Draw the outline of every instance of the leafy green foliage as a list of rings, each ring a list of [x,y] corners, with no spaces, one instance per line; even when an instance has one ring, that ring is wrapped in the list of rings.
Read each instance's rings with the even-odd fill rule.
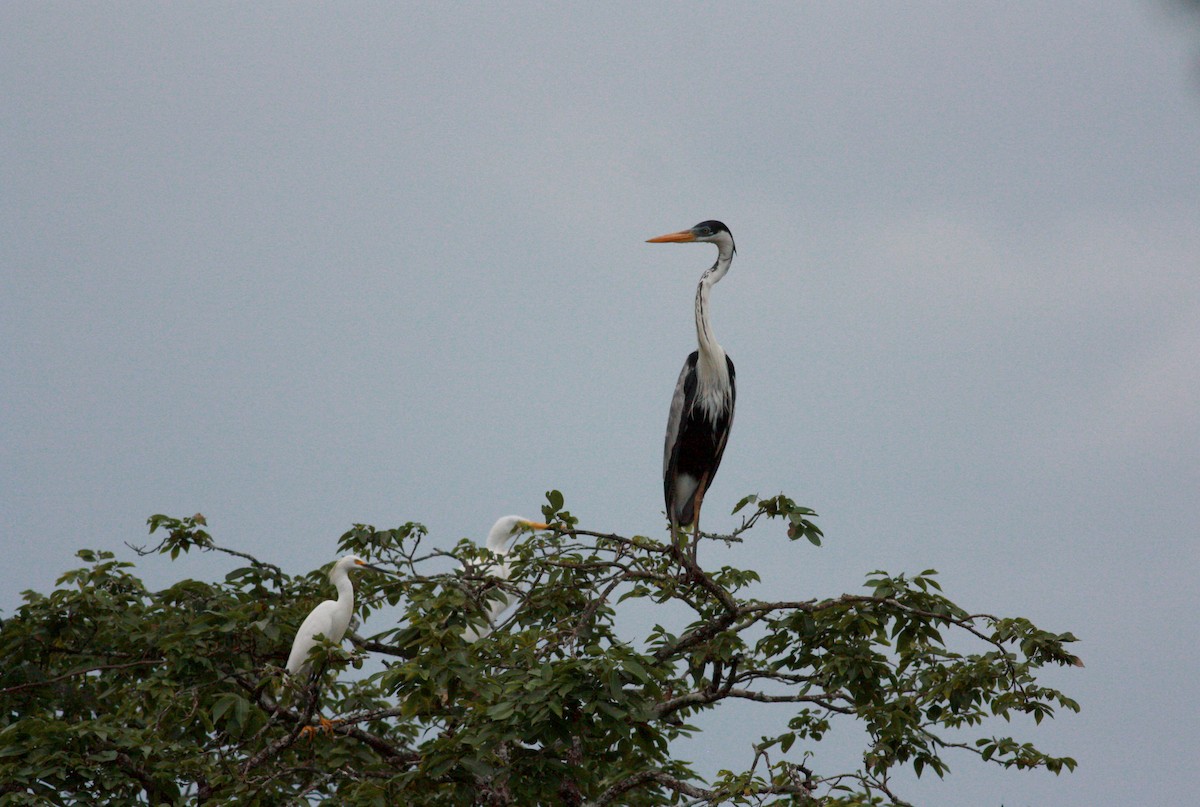
[[[966,754],[1010,768],[1074,769],[1075,761],[987,731],[997,719],[1029,714],[1035,723],[1078,704],[1036,680],[1041,667],[1080,663],[1065,648],[1075,637],[1041,630],[1023,619],[970,614],[944,597],[933,570],[910,576],[871,572],[864,593],[778,603],[751,597],[758,573],[729,567],[705,569],[668,543],[581,530],[558,491],[550,491],[542,513],[551,529],[516,543],[507,581],[486,572],[495,557],[471,540],[447,550],[426,547],[425,527],[411,523],[387,531],[355,524],[338,545],[398,574],[358,577],[356,611],[362,621],[389,605],[403,610],[395,624],[341,647],[326,642],[315,651],[321,673],[308,682],[289,679],[280,671],[295,629],[312,606],[331,594],[322,569],[300,577],[214,541],[203,518],[150,517],[150,528],[162,541],[150,550],[177,558],[193,550],[222,552],[245,562],[216,584],[187,579],[153,593],[113,553],[81,550],[82,567],[64,574],[50,594],[26,592],[24,604],[0,628],[0,796],[6,804],[87,804],[103,793],[109,802],[287,804],[333,798],[340,804],[582,804],[661,805],[696,799],[715,804],[903,804],[888,782],[897,768],[946,776],[948,754]],[[693,733],[697,715],[738,699],[774,704],[787,731],[766,738],[707,783],[672,753],[674,740]],[[703,539],[736,543],[761,520],[782,519],[790,537],[821,544],[814,512],[782,496],[738,502],[744,520],[734,534]],[[869,739],[856,771],[818,771],[808,768],[814,748],[837,722],[863,726]],[[683,628],[657,625],[640,640],[617,634],[617,608],[682,604],[692,616]],[[507,595],[520,600],[493,633],[474,643],[462,639],[467,627],[482,628],[489,603]],[[367,654],[386,661],[376,673],[351,675]],[[323,712],[338,722],[306,736]]]

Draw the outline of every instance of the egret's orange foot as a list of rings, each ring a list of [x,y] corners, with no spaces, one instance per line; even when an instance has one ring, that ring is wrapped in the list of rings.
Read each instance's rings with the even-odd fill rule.
[[[333,735],[335,726],[342,721],[330,720],[319,716],[318,721],[319,725],[307,725],[302,728],[300,732],[300,736],[311,742],[316,735],[322,730],[327,733]]]

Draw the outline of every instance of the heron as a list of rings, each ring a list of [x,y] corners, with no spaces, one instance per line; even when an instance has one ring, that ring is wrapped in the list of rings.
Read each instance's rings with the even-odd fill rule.
[[[713,243],[719,248],[716,261],[700,278],[695,297],[695,318],[698,347],[685,361],[676,385],[670,408],[665,441],[663,470],[665,502],[673,542],[677,547],[682,538],[681,530],[693,529],[691,553],[693,563],[700,532],[699,521],[703,499],[719,467],[732,424],[736,397],[734,364],[713,335],[709,315],[709,298],[712,287],[726,275],[736,250],[734,240],[727,226],[720,221],[708,220],[688,229],[648,239],[648,243]]]
[[[492,527],[486,540],[486,548],[499,557],[499,561],[482,565],[477,571],[480,576],[492,577],[505,582],[511,573],[509,562],[506,557],[520,534],[526,530],[545,530],[549,526],[545,523],[531,521],[518,515],[509,515],[498,519]],[[479,628],[467,627],[463,633],[463,639],[468,642],[474,642],[489,635],[495,628],[499,618],[516,600],[515,596],[501,589],[499,596],[489,597],[487,611],[487,624]]]
[[[335,586],[338,595],[336,600],[326,600],[317,605],[307,616],[296,633],[286,666],[287,672],[293,676],[298,676],[310,667],[309,653],[317,644],[316,636],[321,635],[335,644],[341,642],[349,626],[354,605],[354,592],[349,573],[363,568],[388,574],[387,570],[372,565],[355,555],[349,554],[336,561],[329,573],[329,580]]]

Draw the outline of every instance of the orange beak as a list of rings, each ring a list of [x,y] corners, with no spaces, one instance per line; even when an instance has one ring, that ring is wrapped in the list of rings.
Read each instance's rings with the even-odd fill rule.
[[[695,235],[690,229],[667,234],[653,238],[647,240],[647,243],[690,242],[695,241]]]
[[[537,530],[544,530],[548,529],[548,525],[546,523],[536,522],[526,522],[526,527]]]

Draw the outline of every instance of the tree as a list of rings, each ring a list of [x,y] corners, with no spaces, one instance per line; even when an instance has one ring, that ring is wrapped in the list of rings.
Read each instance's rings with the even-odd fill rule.
[[[399,623],[367,639],[352,632],[352,650],[325,643],[314,652],[321,673],[310,682],[287,680],[279,670],[303,614],[330,591],[321,571],[293,578],[272,564],[215,542],[202,518],[153,517],[149,529],[164,538],[146,553],[224,552],[245,562],[218,584],[188,579],[153,593],[111,552],[80,551],[85,567],[66,573],[48,596],[26,591],[24,603],[0,630],[0,800],[6,804],[141,803],[292,804],[336,795],[337,804],[640,805],[692,803],[831,805],[904,804],[889,778],[898,768],[945,775],[949,753],[967,753],[1009,768],[1074,769],[1075,760],[1047,755],[1029,743],[983,733],[987,718],[1028,714],[1038,721],[1076,703],[1034,677],[1045,666],[1080,664],[1066,647],[1075,637],[1040,630],[1026,620],[968,613],[943,596],[933,570],[913,576],[871,573],[864,592],[820,600],[762,601],[751,596],[758,574],[734,568],[705,569],[666,542],[582,530],[553,490],[542,512],[552,529],[518,543],[507,582],[469,571],[484,567],[488,552],[466,540],[449,552],[425,548],[426,529],[416,523],[385,531],[358,524],[341,537],[339,548],[400,572],[396,577],[361,575],[356,610],[363,618],[387,603],[404,609]],[[739,700],[759,701],[785,712],[787,731],[767,738],[708,782],[672,754],[672,740],[692,733],[694,716]],[[732,534],[704,540],[738,542],[761,520],[783,519],[790,538],[821,542],[814,513],[782,496],[740,501],[743,522]],[[860,725],[868,738],[859,768],[845,771],[814,771],[807,753],[839,721]],[[616,609],[672,602],[689,610],[692,622],[676,634],[659,625],[636,643],[614,630]],[[482,627],[487,601],[508,592],[521,603],[491,636],[470,644],[461,637],[467,626]],[[366,653],[387,659],[384,670],[354,677]],[[323,711],[337,721],[308,739],[303,731]],[[466,563],[467,572],[442,571],[449,557]]]

